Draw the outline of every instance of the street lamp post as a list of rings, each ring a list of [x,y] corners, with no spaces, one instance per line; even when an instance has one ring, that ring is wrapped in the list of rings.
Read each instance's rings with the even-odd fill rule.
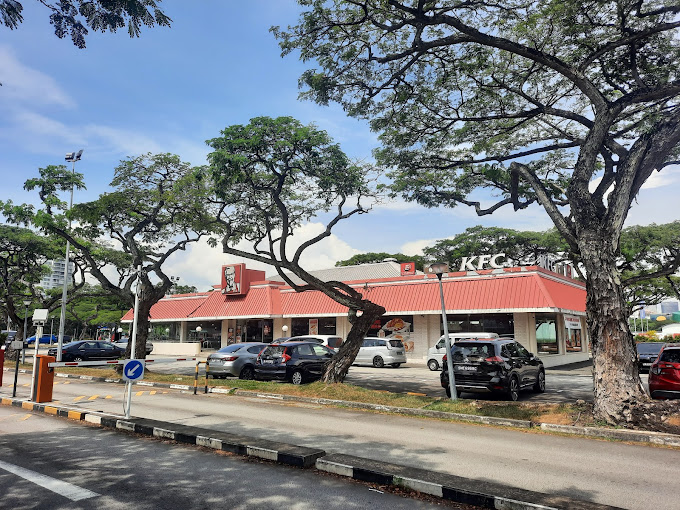
[[[25,356],[27,333],[27,309],[31,302],[30,300],[24,300],[23,303],[25,305],[24,324],[23,332],[22,355],[22,363],[25,363]],[[13,398],[16,397],[16,390],[18,378],[19,366],[19,355],[17,354],[15,367],[14,382],[12,396]],[[35,341],[38,341],[37,337]]]
[[[23,336],[22,359],[21,361],[23,365],[25,362],[25,355],[26,347],[25,349],[27,338],[27,309],[31,302],[30,300],[24,300],[23,303],[25,306],[25,312],[24,321]],[[38,341],[37,338],[36,341]]]
[[[453,401],[457,400],[457,395],[455,383],[455,379],[452,360],[451,344],[448,329],[448,324],[445,306],[442,279],[442,274],[449,271],[446,263],[436,263],[429,266],[429,271],[436,274],[439,282],[440,296],[442,311],[442,316],[445,341],[445,346],[447,361],[447,369],[449,377],[449,383],[451,400]]]
[[[58,338],[57,353],[57,362],[61,362],[62,358],[62,350],[65,325],[65,311],[67,293],[68,281],[67,275],[69,266],[70,243],[67,239],[66,248],[64,274],[64,279],[62,291],[60,321]],[[76,152],[67,153],[64,159],[68,162],[72,162],[72,171],[75,176],[75,163],[80,160],[83,152],[83,149]],[[70,193],[69,212],[72,207],[73,199],[73,184]],[[71,226],[71,220],[70,217],[68,227],[70,232]]]

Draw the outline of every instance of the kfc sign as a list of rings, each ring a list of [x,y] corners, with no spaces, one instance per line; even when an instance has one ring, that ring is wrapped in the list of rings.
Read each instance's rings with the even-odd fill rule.
[[[413,262],[407,262],[405,263],[401,263],[401,274],[402,276],[409,275],[415,275],[416,273],[415,263]]]
[[[504,263],[499,259],[505,259],[505,254],[501,253],[501,254],[475,256],[467,257],[463,257],[461,262],[460,271],[472,271],[484,269],[487,265],[492,268],[497,269],[503,267]]]
[[[229,265],[222,266],[222,280],[221,284],[222,294],[237,295],[246,293],[248,289],[244,288],[245,272],[245,264],[235,264]]]

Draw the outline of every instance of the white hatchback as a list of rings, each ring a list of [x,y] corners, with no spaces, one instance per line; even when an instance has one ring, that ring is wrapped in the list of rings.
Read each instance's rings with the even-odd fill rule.
[[[368,364],[378,368],[389,365],[395,368],[406,362],[405,349],[401,340],[395,339],[373,338],[365,338],[361,347],[353,364]]]
[[[302,335],[298,336],[292,337],[286,340],[286,342],[294,342],[299,341],[312,342],[316,342],[320,344],[330,348],[334,350],[339,348],[343,342],[343,338],[336,335]]]

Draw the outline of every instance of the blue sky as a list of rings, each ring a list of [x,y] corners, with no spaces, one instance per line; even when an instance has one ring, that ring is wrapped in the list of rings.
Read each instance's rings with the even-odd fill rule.
[[[294,56],[282,58],[276,41],[269,31],[270,26],[295,24],[300,7],[292,0],[203,1],[165,0],[162,8],[174,20],[172,28],[144,28],[140,39],[130,39],[125,30],[115,34],[90,32],[85,50],[78,50],[69,39],[59,40],[53,33],[47,9],[34,0],[24,0],[24,23],[15,31],[0,27],[0,162],[0,199],[34,203],[37,197],[22,191],[23,182],[47,164],[62,164],[64,153],[84,148],[83,158],[76,168],[85,175],[87,191],[76,192],[75,202],[91,200],[106,190],[120,159],[147,152],[171,152],[194,164],[203,164],[208,150],[204,142],[229,125],[248,122],[251,117],[289,115],[326,130],[352,158],[369,159],[378,139],[363,122],[348,118],[337,106],[323,107],[298,100],[297,78],[306,67]],[[493,215],[480,218],[467,208],[428,210],[398,201],[339,225],[335,236],[304,260],[311,269],[323,268],[359,252],[374,251],[414,253],[434,240],[450,237],[476,224],[543,230],[552,225],[539,207],[516,213],[506,207]],[[680,209],[674,205],[680,171],[674,168],[654,176],[631,211],[628,224],[662,223],[680,218]],[[171,260],[172,272],[181,274],[184,282],[202,287],[218,281],[219,264],[233,261],[217,250],[202,244]],[[305,226],[306,235],[319,230],[319,223]],[[216,266],[213,276],[201,268]]]

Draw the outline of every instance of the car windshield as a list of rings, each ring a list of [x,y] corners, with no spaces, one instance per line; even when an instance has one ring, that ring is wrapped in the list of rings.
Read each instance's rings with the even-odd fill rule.
[[[659,342],[660,343],[637,343],[637,349],[638,353],[643,354],[658,354],[664,344]]]
[[[229,353],[234,352],[239,350],[242,346],[241,344],[233,344],[222,348],[217,351],[217,353]]]
[[[672,363],[680,363],[680,349],[668,349],[663,352],[660,357],[660,361]]]
[[[486,358],[494,355],[494,349],[493,344],[476,342],[474,343],[457,343],[452,346],[452,354],[453,352],[452,360],[455,362],[460,362],[466,360],[477,360]]]
[[[279,345],[270,346],[263,350],[261,354],[262,357],[277,358],[282,357],[285,351],[286,347]]]
[[[64,344],[63,344],[62,348],[66,348],[71,347],[77,345],[81,343],[80,341],[75,341],[77,342],[72,342]]]
[[[403,344],[401,340],[389,340],[389,343],[392,347],[399,348],[403,347]]]

